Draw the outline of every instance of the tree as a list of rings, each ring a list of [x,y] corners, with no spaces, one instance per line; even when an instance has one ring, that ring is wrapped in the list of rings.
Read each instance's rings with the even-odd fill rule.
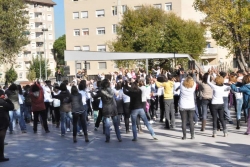
[[[54,56],[55,60],[57,63],[57,65],[63,65],[65,64],[64,57],[64,50],[66,50],[66,36],[64,35],[60,37],[54,42],[53,47]]]
[[[27,79],[30,81],[34,81],[36,78],[36,73],[34,69],[33,69],[31,70],[30,70],[27,76]]]
[[[119,24],[117,28],[117,39],[109,43],[109,47],[111,51],[120,52],[125,52],[168,53],[183,53],[190,54],[193,58],[198,59],[199,55],[203,53],[206,43],[204,35],[205,34],[205,30],[200,24],[190,20],[186,21],[177,16],[173,13],[165,13],[162,9],[157,9],[151,6],[142,6],[142,8],[135,10],[129,9],[124,13],[122,21]],[[153,66],[155,61],[159,62],[159,66],[163,66],[167,64],[172,65],[172,60],[168,59],[153,59],[149,61],[149,66]],[[115,61],[118,66],[122,65],[122,66],[135,63],[139,61],[143,62],[143,60],[133,60],[131,61]]]
[[[41,78],[44,79],[45,77],[45,59],[43,58],[40,59],[38,55],[36,58],[32,58],[32,61],[29,68],[29,72],[31,72],[33,70],[35,71],[35,75],[38,79],[40,76],[40,61],[41,63]],[[47,65],[47,76],[50,76],[51,72],[51,71]],[[49,64],[49,62],[47,59],[47,64]]]
[[[10,69],[7,69],[6,73],[5,74],[5,80],[6,82],[5,81],[6,84],[15,82],[16,81],[18,77],[17,73],[13,67],[12,65]]]
[[[203,22],[203,24],[209,28],[212,33],[212,37],[216,40],[219,45],[229,49],[230,53],[235,54],[240,69],[248,70],[246,59],[247,57],[250,61],[250,5],[250,0],[213,0],[195,0],[194,7],[199,11],[203,12],[206,16]]]
[[[27,35],[29,32],[27,31],[28,17],[27,13],[25,10],[26,4],[25,6],[24,0],[1,0],[0,3],[0,63],[14,63],[16,54],[19,53],[20,49],[27,44],[28,44],[28,40]]]

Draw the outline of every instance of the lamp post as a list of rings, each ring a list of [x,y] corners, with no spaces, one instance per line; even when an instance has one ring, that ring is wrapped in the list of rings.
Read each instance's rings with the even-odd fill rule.
[[[41,76],[42,76],[41,73],[41,49],[40,51],[41,45],[39,45],[39,61],[40,73],[40,77],[39,77],[41,82],[42,79]]]
[[[47,80],[47,60],[45,46],[45,32],[49,30],[46,28],[42,28],[43,33],[44,37],[44,48],[45,62],[45,80]]]

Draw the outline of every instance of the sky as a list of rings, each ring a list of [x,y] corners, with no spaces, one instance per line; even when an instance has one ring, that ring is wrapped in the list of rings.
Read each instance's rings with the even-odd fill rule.
[[[57,5],[54,6],[55,23],[55,33],[56,39],[61,36],[65,34],[65,27],[64,12],[64,0],[53,0]]]

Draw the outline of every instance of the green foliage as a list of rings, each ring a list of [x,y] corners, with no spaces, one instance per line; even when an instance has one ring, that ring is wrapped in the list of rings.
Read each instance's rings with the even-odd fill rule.
[[[6,74],[5,72],[5,77],[6,83],[12,83],[16,81],[18,77],[17,73],[13,67],[12,65],[10,69],[7,69]]]
[[[28,16],[26,12],[25,11],[25,5],[24,0],[0,0],[0,63],[14,63],[15,61],[16,54],[20,51],[21,48],[27,44],[28,44],[28,39],[25,32],[27,32]]]
[[[162,9],[157,9],[151,6],[144,6],[137,10],[128,9],[123,16],[122,20],[119,24],[117,30],[117,36],[116,40],[109,43],[109,47],[111,51],[119,52],[123,52],[160,53],[183,53],[190,54],[193,58],[198,59],[199,55],[203,53],[206,43],[204,35],[206,30],[199,24],[195,22],[190,20],[186,21],[177,16],[173,13],[165,13]],[[115,61],[118,66],[124,66],[128,64],[132,64],[143,60],[135,60],[129,61]],[[161,66],[167,64],[171,65],[173,60],[167,59],[154,59],[154,61],[159,61]],[[153,60],[149,60],[149,66],[153,67]]]
[[[29,72],[33,70],[35,71],[35,74],[38,79],[40,76],[40,61],[41,63],[41,78],[44,79],[45,77],[45,59],[43,58],[40,59],[40,56],[35,57],[37,58],[32,58],[32,61],[29,68]],[[48,66],[49,65],[49,61],[47,59],[47,76],[50,76],[51,72],[51,71]]]
[[[32,70],[30,70],[27,76],[27,79],[30,81],[34,81],[36,78],[36,72],[33,68]]]
[[[57,65],[63,65],[65,64],[64,57],[64,50],[66,50],[66,36],[64,35],[60,37],[54,42],[53,47],[54,56],[55,60],[57,63]]]
[[[218,44],[230,50],[230,52],[236,55],[237,60],[240,68],[244,70],[248,69],[246,65],[247,64],[245,59],[250,56],[250,0],[205,0],[207,1],[201,0],[195,0],[194,7],[198,10],[204,13],[206,17],[203,22],[210,30],[212,33],[212,37],[216,40]]]

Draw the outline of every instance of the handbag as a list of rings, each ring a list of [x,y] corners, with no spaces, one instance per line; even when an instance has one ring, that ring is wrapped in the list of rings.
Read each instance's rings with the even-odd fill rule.
[[[53,103],[53,107],[60,107],[60,100],[58,99],[54,99]]]

